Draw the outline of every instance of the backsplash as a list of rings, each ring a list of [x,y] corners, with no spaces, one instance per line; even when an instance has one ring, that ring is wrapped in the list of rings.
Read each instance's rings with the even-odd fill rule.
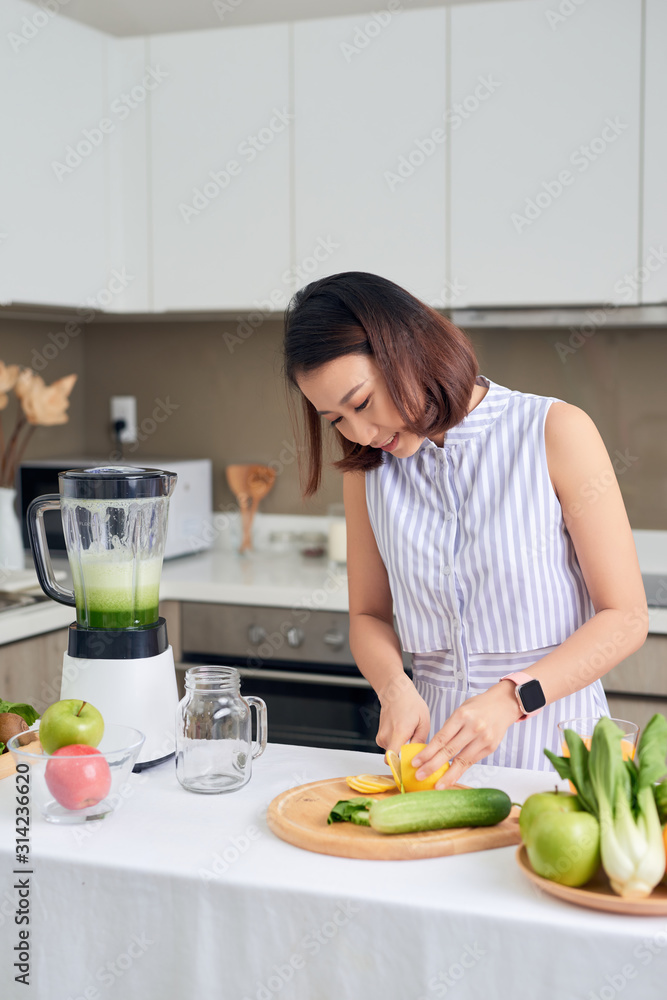
[[[137,396],[140,443],[126,449],[130,456],[212,457],[214,465],[214,502],[217,509],[226,510],[235,503],[225,481],[224,466],[237,462],[273,463],[278,473],[274,489],[262,503],[264,513],[326,513],[328,504],[342,500],[342,478],[333,470],[326,471],[320,495],[304,506],[300,498],[296,459],[297,447],[287,408],[281,366],[282,321],[266,320],[255,331],[242,321],[132,322],[92,322],[75,338],[58,338],[58,323],[0,319],[0,359],[30,365],[42,358],[40,374],[49,382],[73,371],[80,375],[71,397],[70,422],[60,427],[37,428],[26,457],[35,458],[81,453],[113,456],[113,444],[109,434],[109,397],[118,393]],[[503,385],[523,391],[559,397],[584,409],[596,422],[614,463],[633,528],[667,530],[667,329],[600,329],[596,332],[559,329],[472,331],[470,336],[479,357],[481,373]],[[45,344],[66,345],[56,351],[43,352]]]

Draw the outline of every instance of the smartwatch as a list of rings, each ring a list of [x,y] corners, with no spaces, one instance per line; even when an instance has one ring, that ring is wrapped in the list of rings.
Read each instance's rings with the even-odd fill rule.
[[[540,682],[525,672],[515,672],[504,676],[500,680],[509,680],[514,684],[517,701],[522,712],[519,721],[539,713],[546,706],[546,699]]]

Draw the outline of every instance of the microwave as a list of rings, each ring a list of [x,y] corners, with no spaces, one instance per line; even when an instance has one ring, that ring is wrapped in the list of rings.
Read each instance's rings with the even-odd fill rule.
[[[168,525],[164,559],[193,554],[211,548],[211,533],[210,528],[213,508],[212,485],[212,461],[208,459],[170,459],[162,458],[135,460],[122,459],[121,465],[162,469],[176,474],[178,478],[169,505]],[[69,469],[105,466],[109,465],[108,455],[105,459],[62,459],[24,461],[19,467],[17,484],[23,533],[24,547],[30,549],[26,516],[29,503],[38,496],[59,493],[58,473]],[[59,511],[47,511],[44,515],[44,525],[50,550],[55,553],[67,551]]]

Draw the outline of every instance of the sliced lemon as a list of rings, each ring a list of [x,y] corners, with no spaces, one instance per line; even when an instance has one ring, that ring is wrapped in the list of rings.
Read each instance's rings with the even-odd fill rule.
[[[385,792],[391,790],[394,786],[394,782],[392,778],[388,776],[378,776],[367,774],[362,775],[346,777],[346,783],[354,790],[364,794],[375,794]]]
[[[423,743],[410,743],[402,746],[400,752],[400,771],[405,792],[433,789],[438,780],[444,775],[449,768],[449,763],[445,763],[442,767],[423,780],[417,780],[416,773],[419,768],[415,768],[412,764],[412,759],[427,745]]]

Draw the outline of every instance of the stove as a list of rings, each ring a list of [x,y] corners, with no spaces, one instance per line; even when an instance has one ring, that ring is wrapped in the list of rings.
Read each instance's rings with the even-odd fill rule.
[[[240,669],[242,694],[260,696],[267,704],[270,742],[333,748],[381,752],[375,740],[379,722],[380,706],[374,691],[358,671],[349,646],[349,615],[345,612],[331,612],[320,609],[261,607],[212,603],[182,603],[182,645],[181,668],[200,663],[232,665]]]

